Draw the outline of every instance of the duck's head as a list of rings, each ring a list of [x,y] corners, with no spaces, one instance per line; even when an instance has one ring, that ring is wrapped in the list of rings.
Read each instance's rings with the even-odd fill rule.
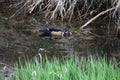
[[[65,30],[63,34],[64,37],[68,37],[72,36],[72,32],[68,30]]]

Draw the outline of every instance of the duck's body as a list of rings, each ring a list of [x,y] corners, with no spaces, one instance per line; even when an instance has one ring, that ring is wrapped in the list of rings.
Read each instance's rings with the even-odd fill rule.
[[[44,36],[57,37],[62,37],[60,38],[64,37],[68,37],[72,35],[72,34],[69,30],[65,28],[65,29],[60,28],[56,28],[52,27],[53,28],[47,28],[39,30],[39,32],[42,32],[40,36]]]

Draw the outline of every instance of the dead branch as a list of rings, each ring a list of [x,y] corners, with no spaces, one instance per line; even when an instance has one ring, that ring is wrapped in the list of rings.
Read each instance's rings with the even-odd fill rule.
[[[96,19],[102,15],[103,15],[108,12],[113,10],[117,7],[113,7],[111,8],[101,12],[95,16],[86,23],[79,28],[82,29],[83,29],[89,24]]]
[[[119,10],[120,10],[120,0],[119,0],[116,6],[116,11]]]

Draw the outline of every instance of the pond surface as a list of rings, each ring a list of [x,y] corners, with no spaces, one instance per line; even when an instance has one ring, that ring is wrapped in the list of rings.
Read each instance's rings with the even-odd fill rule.
[[[78,22],[69,23],[59,22],[51,22],[46,20],[41,22],[40,21],[40,20],[31,16],[28,16],[28,17],[21,20],[9,19],[7,19],[0,14],[0,73],[4,70],[6,71],[6,75],[10,70],[12,72],[13,67],[12,67],[14,63],[18,61],[18,59],[24,60],[26,57],[30,59],[32,59],[37,55],[40,53],[43,56],[47,55],[47,56],[51,58],[54,57],[70,57],[74,55],[82,56],[95,55],[102,55],[115,56],[120,59],[120,40],[116,35],[116,31],[113,31],[114,24],[112,28],[111,25],[107,25],[109,24],[98,22],[100,23],[92,23],[89,27],[88,25],[87,30],[84,31],[79,29],[79,28],[81,24],[78,20]],[[38,32],[37,34],[36,31],[42,28],[46,28],[44,27],[62,27],[60,28],[68,27],[74,35],[68,38],[58,39],[54,39],[52,40],[48,37],[40,37]],[[105,27],[108,26],[110,27]]]
[[[43,49],[45,50],[47,55],[52,56],[69,56],[72,54],[78,55],[82,55],[86,56],[92,54],[106,54],[110,55],[113,53],[117,55],[120,57],[118,54],[120,54],[120,42],[119,38],[114,35],[117,35],[113,32],[107,33],[110,31],[106,28],[107,24],[101,24],[95,23],[88,26],[87,30],[84,31],[80,30],[79,29],[80,22],[79,22],[68,24],[60,22],[51,23],[43,22],[42,23],[38,22],[37,21],[35,18],[31,17],[27,18],[20,21],[1,19],[0,26],[0,61],[5,62],[9,61],[8,62],[8,63],[13,61],[13,62],[17,60],[18,58],[27,56],[31,58],[32,57],[39,53],[39,49]],[[48,37],[40,37],[38,32],[37,31],[42,28],[45,28],[46,26],[51,27],[62,27],[60,28],[68,27],[73,32],[73,36],[69,37],[70,38],[56,39],[50,40],[50,38]]]

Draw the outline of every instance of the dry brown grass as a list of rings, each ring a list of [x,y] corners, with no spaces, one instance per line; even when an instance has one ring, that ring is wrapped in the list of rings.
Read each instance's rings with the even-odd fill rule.
[[[76,17],[77,15],[77,19],[81,19],[86,18],[91,16],[92,17],[98,14],[103,11],[104,11],[113,7],[117,7],[116,8],[115,10],[109,13],[107,14],[113,15],[113,12],[115,16],[117,11],[117,16],[120,16],[120,0],[17,0],[19,1],[13,4],[11,4],[11,7],[16,9],[15,13],[10,17],[15,17],[19,15],[27,14],[27,13],[31,14],[35,8],[39,6],[40,12],[41,13],[45,13],[44,17],[53,20],[57,19],[61,19],[62,21],[65,20],[71,21],[73,17]],[[10,2],[16,1],[14,0],[7,0]]]

